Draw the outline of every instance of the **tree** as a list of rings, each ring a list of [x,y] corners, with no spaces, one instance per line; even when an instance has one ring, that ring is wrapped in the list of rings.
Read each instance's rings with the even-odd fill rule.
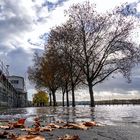
[[[52,49],[47,50],[47,48],[42,56],[37,56],[39,55],[35,53],[33,61],[34,61],[34,65],[33,66],[28,68],[28,74],[29,80],[35,84],[37,89],[48,89],[48,91],[50,91],[49,97],[50,95],[50,105],[51,103],[51,94],[53,98],[53,105],[56,106],[56,97],[55,93],[59,86],[59,80],[58,80],[60,77],[58,73],[59,70],[58,65],[60,63],[57,63],[58,61],[55,51],[54,52],[52,47]],[[49,49],[49,46],[48,47]]]
[[[95,106],[94,99],[93,87],[98,84],[102,82],[106,79],[112,74],[121,73],[126,78],[130,81],[131,70],[139,61],[140,52],[140,48],[132,41],[131,36],[135,27],[135,19],[131,17],[123,15],[118,8],[112,11],[114,12],[101,13],[97,13],[94,5],[92,5],[88,2],[82,4],[78,4],[74,5],[67,11],[68,19],[66,23],[62,25],[57,27],[50,32],[44,54],[40,57],[36,56],[36,59],[34,59],[34,64],[35,66],[29,69],[29,77],[37,86],[44,87],[48,88],[53,98],[54,105],[56,105],[55,91],[61,87],[63,89],[63,93],[66,92],[67,98],[67,105],[69,105],[68,98],[68,93],[70,89],[72,92],[72,105],[75,106],[75,96],[74,91],[81,81],[88,86],[91,104],[91,106]],[[64,100],[64,93],[63,95],[63,102]]]
[[[35,94],[34,95],[33,100],[33,104],[37,106],[46,106],[48,103],[49,98],[47,93],[43,91],[39,91]]]
[[[40,74],[40,78],[42,82],[42,86],[43,86],[49,89],[49,92],[50,90],[53,98],[53,104],[54,106],[58,105],[56,103],[56,94],[55,96],[56,91],[59,87],[60,85],[60,81],[59,79],[61,78],[59,72],[60,71],[59,68],[60,67],[59,62],[59,58],[56,51],[51,46],[47,45],[47,49],[46,47],[43,57],[42,55],[41,65]]]
[[[68,21],[75,30],[75,35],[70,43],[77,42],[77,46],[75,47],[75,51],[77,51],[75,62],[81,69],[86,79],[84,82],[88,87],[90,96],[91,106],[95,106],[94,99],[93,87],[97,84],[103,81],[113,73],[122,73],[124,77],[130,80],[131,70],[135,65],[138,61],[139,53],[139,49],[131,39],[131,34],[135,28],[135,20],[130,17],[126,17],[120,13],[115,10],[111,13],[111,12],[104,14],[99,14],[94,10],[96,10],[94,5],[90,5],[87,1],[86,3],[73,5],[67,12],[69,19]],[[73,36],[73,34],[69,34],[69,36]]]
[[[34,65],[32,67],[28,67],[28,72],[27,70],[29,80],[33,83],[35,84],[35,88],[37,89],[41,89],[40,88],[42,85],[42,81],[40,77],[41,73],[40,74],[41,65],[40,67],[41,61],[41,56],[39,56],[35,51],[33,58]]]
[[[61,86],[63,90],[63,97],[64,95],[64,91],[66,92],[67,102],[67,106],[69,106],[68,99],[68,93],[70,89],[72,93],[72,105],[74,108],[75,104],[75,94],[74,92],[76,87],[80,84],[81,80],[80,79],[82,71],[80,67],[78,67],[74,60],[76,55],[75,46],[78,43],[76,42],[78,41],[74,40],[75,34],[75,28],[73,28],[69,22],[67,22],[61,26],[56,27],[55,29],[51,30],[49,38],[48,44],[50,44],[55,48],[55,52],[58,52],[60,65],[63,66],[60,68],[61,80]]]

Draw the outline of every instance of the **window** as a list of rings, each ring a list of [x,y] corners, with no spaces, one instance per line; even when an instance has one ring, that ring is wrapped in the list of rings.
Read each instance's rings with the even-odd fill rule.
[[[14,84],[18,84],[20,82],[17,80],[11,80],[11,83]]]

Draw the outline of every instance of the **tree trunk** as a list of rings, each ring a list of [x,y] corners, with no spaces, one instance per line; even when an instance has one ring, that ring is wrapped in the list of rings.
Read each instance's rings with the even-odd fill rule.
[[[56,104],[56,100],[55,91],[52,91],[53,101],[53,106],[54,106],[58,105]]]
[[[69,100],[68,89],[66,89],[66,95],[67,107],[69,107]]]
[[[50,106],[52,106],[52,98],[50,97],[52,97],[50,92],[49,94],[50,102]]]
[[[64,99],[65,92],[63,90],[62,92],[62,105],[65,106]]]
[[[95,107],[94,95],[93,91],[92,84],[91,82],[88,82],[89,89],[90,99],[90,105],[91,107]]]
[[[72,84],[72,107],[75,107],[75,97],[74,90],[74,86]]]

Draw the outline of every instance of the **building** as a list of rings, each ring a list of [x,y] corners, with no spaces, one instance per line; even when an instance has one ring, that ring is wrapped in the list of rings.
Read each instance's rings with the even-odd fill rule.
[[[8,79],[9,81],[13,86],[17,92],[18,98],[18,104],[17,102],[18,106],[19,107],[23,107],[27,106],[27,93],[25,87],[25,82],[23,77],[17,76],[9,76]]]
[[[8,70],[7,68],[9,67],[5,67],[3,63],[0,60],[0,107],[25,107],[27,104],[27,92],[25,90],[25,84],[24,79],[23,77],[13,76],[9,76]],[[18,83],[13,83],[16,82]]]
[[[1,70],[0,73],[0,107],[15,107],[19,106],[17,104],[17,96],[18,96],[17,92],[10,82],[9,82],[7,78],[2,72]]]

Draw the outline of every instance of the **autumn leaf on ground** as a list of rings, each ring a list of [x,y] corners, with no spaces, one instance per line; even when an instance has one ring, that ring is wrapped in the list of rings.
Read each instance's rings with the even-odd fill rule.
[[[23,126],[26,119],[19,119],[18,122],[19,124],[23,124]]]
[[[13,129],[14,127],[13,126],[8,124],[9,125],[1,126],[0,127],[1,129],[10,130],[8,129]]]
[[[52,128],[60,128],[62,127],[53,123],[49,123],[51,124],[46,125]]]
[[[38,117],[37,116],[34,120],[34,127],[37,131],[38,128],[38,131],[41,126],[40,122]]]
[[[86,129],[88,128],[84,125],[79,123],[80,124],[73,123],[69,123],[65,125],[64,124],[63,128],[76,129],[88,130]]]
[[[96,125],[97,126],[102,126],[100,127],[106,126],[106,125],[98,122]]]
[[[5,131],[4,132],[0,132],[0,138],[7,138],[9,133]]]
[[[13,134],[9,134],[8,136],[8,140],[9,139],[15,140],[15,139],[17,136],[16,135],[12,133]]]
[[[10,128],[24,128],[24,126],[25,128],[24,123],[26,119],[20,119],[16,122],[9,122],[8,125]]]
[[[40,128],[24,128],[20,130],[25,131],[26,131],[30,134],[34,135],[39,134],[40,130]]]
[[[29,131],[33,129],[34,128],[23,128],[19,130],[23,131]]]
[[[35,121],[39,121],[39,117],[35,117],[34,120]]]
[[[21,135],[12,139],[15,140],[45,140],[45,137],[44,137],[40,135]]]
[[[55,128],[48,127],[50,126],[46,126],[44,127],[40,127],[40,132],[45,131],[51,131]]]
[[[14,128],[22,128],[26,127],[22,124],[18,123],[13,123],[12,125],[11,123],[11,127],[13,125]]]
[[[97,126],[97,123],[95,121],[91,121],[89,122],[85,122],[82,124],[88,127],[95,126]]]
[[[55,122],[57,123],[66,123],[62,120],[58,120],[58,121]]]
[[[65,136],[57,138],[59,139],[57,140],[80,140],[79,136],[77,135],[73,135],[73,136],[66,134]]]

